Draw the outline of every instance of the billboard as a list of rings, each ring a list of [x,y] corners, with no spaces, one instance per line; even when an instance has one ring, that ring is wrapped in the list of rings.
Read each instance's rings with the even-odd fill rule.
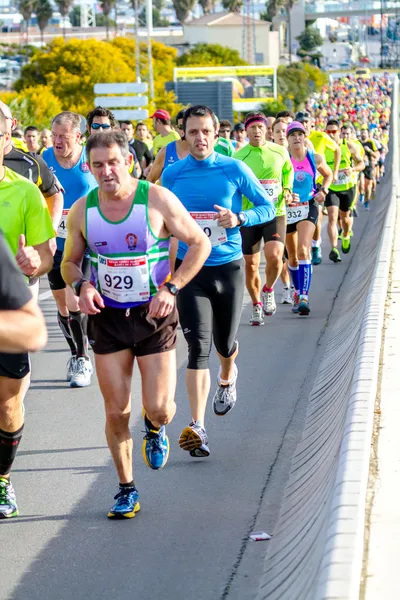
[[[245,112],[256,109],[262,104],[266,103],[268,99],[272,99],[277,97],[277,89],[276,68],[271,66],[256,65],[252,66],[214,67],[179,67],[174,69],[174,81],[198,82],[211,81],[228,81],[232,82],[232,96],[233,110],[241,112]]]

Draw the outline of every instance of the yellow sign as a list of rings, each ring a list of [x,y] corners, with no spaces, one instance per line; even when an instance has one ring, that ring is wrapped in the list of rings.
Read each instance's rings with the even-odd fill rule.
[[[275,71],[274,67],[262,66],[251,66],[229,67],[213,67],[208,67],[178,68],[175,68],[175,80],[184,79],[218,77],[256,75],[274,75]]]

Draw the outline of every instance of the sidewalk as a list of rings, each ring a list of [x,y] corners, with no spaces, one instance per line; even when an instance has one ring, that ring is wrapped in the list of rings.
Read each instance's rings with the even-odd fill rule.
[[[376,466],[377,470],[374,486],[374,493],[369,530],[369,543],[364,585],[365,593],[364,600],[388,600],[400,596],[398,591],[400,580],[399,558],[400,554],[400,201],[398,200],[397,217],[392,266],[392,278],[388,293],[386,316],[386,327],[382,359],[382,373],[380,395],[380,421],[377,433],[377,451],[376,464],[372,464],[371,472]]]

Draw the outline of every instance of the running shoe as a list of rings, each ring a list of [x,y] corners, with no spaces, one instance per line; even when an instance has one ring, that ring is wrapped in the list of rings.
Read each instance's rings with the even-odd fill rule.
[[[310,312],[309,302],[307,296],[300,296],[300,301],[298,307],[298,314],[301,316],[308,316]]]
[[[367,212],[368,211],[370,210],[369,205],[369,201],[365,202],[364,203],[364,208]]]
[[[337,248],[332,248],[332,249],[329,255],[329,259],[334,262],[341,262],[341,259],[340,254]]]
[[[67,364],[67,372],[66,379],[68,382],[71,381],[73,375],[76,367],[77,357],[75,356],[71,356]]]
[[[324,214],[322,215],[328,216],[328,211],[326,207],[323,207],[322,213]]]
[[[88,387],[91,383],[91,377],[93,373],[93,368],[92,364],[90,360],[83,357],[76,358],[76,363],[75,368],[70,381],[70,387],[76,388],[79,387]]]
[[[145,415],[144,420],[145,428],[146,432],[142,446],[142,452],[145,463],[153,470],[158,470],[164,467],[169,457],[170,446],[168,437],[166,434],[165,426],[161,426],[158,430],[150,428],[148,424],[149,422]]]
[[[208,457],[210,454],[208,437],[205,428],[193,422],[181,432],[179,440],[179,446],[184,450],[189,451],[191,457]]]
[[[352,213],[353,217],[358,217],[359,215],[357,210],[355,206],[354,206],[352,210]]]
[[[219,370],[217,381],[217,389],[214,395],[213,400],[213,409],[215,414],[219,416],[223,416],[227,414],[234,406],[236,402],[237,397],[236,390],[236,384],[238,373],[238,369],[235,363],[234,368],[233,380],[230,384],[226,385],[220,385],[220,377],[221,367]]]
[[[252,306],[252,315],[250,321],[249,320],[250,325],[255,326],[259,326],[264,324],[263,315],[263,310],[261,304],[257,304]]]
[[[364,196],[365,198],[364,194],[360,194],[358,202],[360,203],[358,204],[363,204],[364,202]]]
[[[292,302],[292,306],[291,311],[296,314],[298,313],[298,309],[300,300],[299,293],[298,295],[295,291],[293,294]]]
[[[322,261],[322,252],[320,247],[313,247],[311,248],[312,258],[312,264],[315,265],[319,265]]]
[[[283,304],[291,304],[292,302],[292,297],[290,288],[283,288],[282,295],[280,303]]]
[[[134,488],[129,488],[125,489],[121,488],[114,498],[117,502],[112,507],[108,513],[108,518],[117,519],[134,518],[136,513],[140,510],[139,497],[138,491]]]
[[[272,316],[276,311],[276,304],[275,300],[274,291],[270,292],[261,291],[261,298],[263,306],[263,311],[266,316]]]
[[[350,235],[347,237],[342,236],[342,252],[345,254],[349,253],[351,248],[351,237]]]
[[[0,477],[0,519],[5,519],[15,517],[19,514],[15,493],[12,485],[10,481],[6,478]]]

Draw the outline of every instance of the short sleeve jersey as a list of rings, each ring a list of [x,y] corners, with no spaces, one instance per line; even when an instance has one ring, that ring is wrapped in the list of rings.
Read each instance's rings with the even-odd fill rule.
[[[23,276],[17,267],[15,262],[4,239],[4,237],[0,232],[0,310],[17,310],[23,307],[26,303],[30,301],[32,297],[28,287]]]
[[[13,147],[10,152],[4,156],[3,164],[10,169],[33,182],[40,190],[44,197],[50,197],[61,191],[55,176],[46,164],[41,156],[37,155],[33,155],[20,149]]]
[[[175,131],[173,130],[166,136],[157,135],[154,139],[153,142],[153,153],[155,157],[156,155],[160,149],[169,144],[169,143],[180,139],[180,135]]]
[[[315,153],[320,154],[324,157],[326,149],[335,150],[337,146],[335,142],[331,139],[329,135],[324,132],[315,130],[309,134],[309,139],[313,145]]]
[[[41,244],[54,237],[54,231],[46,203],[41,193],[33,183],[9,169],[5,167],[5,175],[0,184],[0,222],[3,233],[13,255],[17,254],[19,237],[23,233],[26,239],[26,245],[33,246]]]

